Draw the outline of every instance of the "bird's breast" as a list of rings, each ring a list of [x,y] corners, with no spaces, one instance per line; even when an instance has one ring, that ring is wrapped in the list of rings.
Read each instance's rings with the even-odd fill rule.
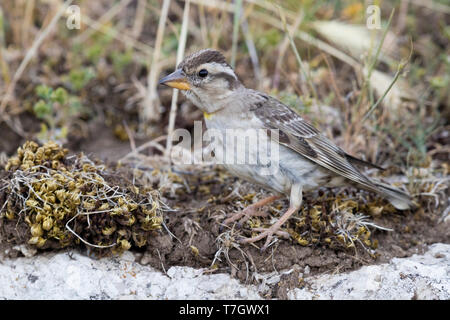
[[[208,141],[213,144],[212,148],[216,162],[223,165],[234,175],[279,193],[289,194],[292,184],[300,184],[305,191],[315,189],[321,186],[331,186],[340,183],[330,171],[309,160],[298,153],[276,142],[272,141],[260,124],[259,120],[250,118],[245,115],[230,117],[215,114],[205,118],[207,130],[206,134]]]

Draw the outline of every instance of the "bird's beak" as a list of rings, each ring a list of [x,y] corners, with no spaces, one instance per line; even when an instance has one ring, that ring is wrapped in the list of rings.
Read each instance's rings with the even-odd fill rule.
[[[182,90],[190,90],[191,88],[187,80],[183,75],[181,69],[178,69],[172,73],[161,79],[160,79],[158,84],[162,84],[175,88]]]

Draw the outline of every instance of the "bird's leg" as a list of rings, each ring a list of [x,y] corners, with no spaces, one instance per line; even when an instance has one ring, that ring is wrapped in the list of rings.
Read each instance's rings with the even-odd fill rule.
[[[281,197],[282,196],[276,195],[272,196],[270,196],[260,200],[257,202],[253,204],[248,206],[244,209],[228,218],[224,221],[224,224],[229,224],[237,220],[241,219],[241,223],[243,223],[249,219],[250,217],[255,216],[261,215],[258,211],[257,209],[266,205],[273,202]]]
[[[290,200],[290,206],[288,209],[276,223],[257,236],[241,240],[241,243],[252,243],[260,240],[267,237],[265,244],[261,249],[262,251],[266,250],[270,243],[274,234],[280,234],[284,236],[286,235],[278,229],[300,208],[302,201],[302,186],[298,184],[294,184],[291,189]]]

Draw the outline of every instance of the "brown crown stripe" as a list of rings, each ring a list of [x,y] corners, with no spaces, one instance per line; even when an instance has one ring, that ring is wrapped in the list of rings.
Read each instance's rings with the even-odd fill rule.
[[[213,62],[229,66],[225,58],[222,53],[216,50],[210,49],[206,49],[199,52],[197,52],[188,56],[179,64],[178,68],[186,69],[192,69],[197,67],[205,63],[211,63]]]

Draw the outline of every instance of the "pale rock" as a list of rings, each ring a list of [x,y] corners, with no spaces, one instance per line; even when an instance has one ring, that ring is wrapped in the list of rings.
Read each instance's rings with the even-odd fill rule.
[[[259,285],[245,285],[225,274],[208,274],[201,270],[185,267],[171,267],[164,273],[136,262],[134,253],[127,252],[120,257],[95,259],[76,252],[42,253],[36,255],[24,248],[17,249],[29,257],[12,258],[0,257],[0,299],[258,299],[273,286],[298,267],[283,271],[264,274],[253,274]],[[307,285],[302,288],[291,289],[288,293],[289,299],[439,299],[446,300],[450,299],[450,244],[433,244],[423,256],[417,254],[407,258],[395,258],[385,264],[366,266],[351,272],[333,275],[327,274],[308,276],[311,270],[308,266],[304,268],[302,276]]]
[[[450,244],[435,244],[430,246],[428,251],[422,255],[414,255],[408,258],[395,258],[386,264],[366,266],[358,270],[347,273],[333,275],[325,274],[310,277],[305,279],[306,285],[301,289],[293,289],[287,294],[290,299],[383,299],[391,300],[398,299],[433,299],[446,300],[450,299]]]

